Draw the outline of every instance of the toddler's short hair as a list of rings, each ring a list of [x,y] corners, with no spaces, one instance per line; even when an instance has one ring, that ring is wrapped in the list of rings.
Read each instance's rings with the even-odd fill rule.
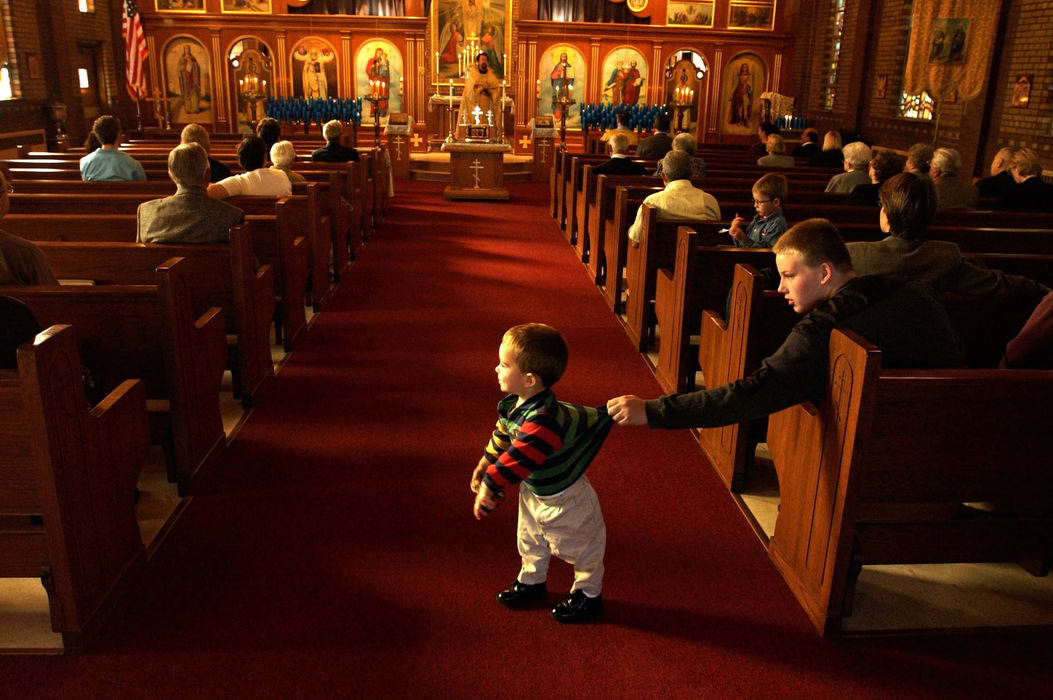
[[[562,377],[568,362],[569,352],[565,341],[559,331],[548,325],[537,323],[528,323],[515,326],[506,331],[501,342],[512,351],[513,358],[521,372],[533,374],[540,378],[546,388],[550,388]]]
[[[788,191],[788,184],[784,175],[775,173],[768,173],[763,176],[754,183],[753,190],[758,192],[770,199],[779,199],[781,203],[785,203]]]

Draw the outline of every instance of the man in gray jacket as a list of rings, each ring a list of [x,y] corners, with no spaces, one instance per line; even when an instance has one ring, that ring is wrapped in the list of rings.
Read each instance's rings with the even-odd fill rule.
[[[137,213],[139,242],[154,243],[229,243],[229,229],[243,221],[244,215],[241,210],[227,203],[208,196],[206,191],[210,178],[208,155],[202,147],[194,142],[178,146],[171,151],[168,160],[168,174],[178,188],[174,195],[140,204]]]

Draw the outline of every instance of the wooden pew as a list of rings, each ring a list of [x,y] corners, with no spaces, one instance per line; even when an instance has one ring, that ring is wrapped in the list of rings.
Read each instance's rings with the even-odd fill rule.
[[[33,194],[15,195],[19,200],[12,202],[12,213],[4,219],[5,230],[31,240],[100,241],[119,241],[134,242],[137,230],[134,221],[135,212],[144,195],[114,195],[94,204],[91,195],[68,195],[58,199],[51,195]],[[290,198],[268,199],[274,202],[273,215],[247,215],[245,220],[251,224],[254,252],[261,263],[270,265],[275,269],[276,318],[277,342],[282,343],[286,351],[291,351],[300,335],[306,329],[306,315],[304,309],[308,263],[307,240],[301,233]],[[26,214],[56,216],[55,210],[74,213],[66,214],[70,225],[62,226],[57,218],[52,229],[42,230],[38,222]],[[130,222],[111,230],[107,228],[115,220],[104,215],[122,215],[131,217]]]
[[[97,633],[104,618],[141,570],[145,557],[134,506],[136,483],[147,453],[149,432],[144,384],[137,380],[122,380],[97,406],[91,407],[85,399],[74,328],[63,324],[49,328],[18,349],[18,370],[0,370],[0,517],[6,525],[0,531],[0,577],[40,578],[48,595],[52,630],[61,633],[66,650],[82,650]]]
[[[1049,452],[1049,414],[1035,407],[1048,405],[1053,388],[1053,372],[1009,370],[883,370],[880,351],[855,334],[833,331],[827,389],[820,405],[801,404],[772,415],[767,440],[780,483],[780,512],[768,547],[770,556],[818,631],[826,637],[839,634],[843,618],[851,615],[854,584],[863,565],[1003,561],[1038,561],[1044,573],[1053,555],[1053,520],[1050,515],[1053,474],[1046,461],[1035,457]],[[1035,494],[1046,499],[1044,515],[1009,515],[996,519],[955,517],[962,503],[983,501],[1009,503],[1034,500]],[[918,504],[935,504],[924,516]]]
[[[223,454],[226,442],[219,407],[219,393],[227,357],[223,310],[214,307],[200,317],[194,317],[185,260],[173,258],[157,269],[157,286],[0,287],[0,293],[26,303],[42,326],[75,322],[82,345],[81,354],[97,385],[108,391],[130,376],[143,380],[149,402],[152,438],[155,444],[171,444],[169,479],[178,483],[180,494],[190,493],[199,477]]]
[[[234,343],[230,353],[235,392],[246,408],[253,406],[264,394],[274,376],[270,347],[270,324],[275,312],[273,270],[268,264],[255,271],[249,223],[231,228],[231,245],[179,245],[102,242],[75,243],[46,241],[37,243],[52,270],[59,279],[91,280],[98,285],[138,285],[156,283],[156,268],[172,257],[182,257],[186,263],[183,268],[190,282],[192,312],[198,317],[212,307],[221,308]]]
[[[694,390],[695,368],[691,351],[691,337],[699,333],[699,320],[704,309],[723,309],[735,279],[735,267],[740,264],[749,264],[757,267],[774,266],[774,257],[769,250],[725,247],[698,244],[702,236],[693,228],[679,225],[677,232],[675,256],[672,267],[658,266],[655,287],[655,315],[660,339],[655,370],[656,377],[665,392],[674,393]],[[711,380],[707,377],[707,386]]]

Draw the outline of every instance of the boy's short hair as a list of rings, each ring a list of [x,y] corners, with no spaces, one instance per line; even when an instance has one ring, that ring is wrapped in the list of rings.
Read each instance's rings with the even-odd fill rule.
[[[780,204],[785,203],[788,191],[788,183],[784,175],[775,173],[768,173],[757,180],[753,186],[753,190],[760,193],[770,199],[780,199]]]
[[[849,252],[837,229],[828,219],[813,218],[797,223],[789,229],[777,240],[772,249],[775,255],[797,255],[810,267],[814,268],[825,262],[840,271],[847,272],[853,269]]]
[[[94,121],[92,129],[103,145],[112,145],[116,143],[121,131],[121,123],[117,117],[110,115],[104,115],[99,117]]]
[[[937,194],[932,180],[909,172],[902,172],[885,181],[879,190],[879,201],[888,221],[891,234],[908,240],[918,239],[932,223],[935,218],[938,202]]]
[[[257,124],[256,134],[264,141],[267,150],[281,138],[281,129],[279,121],[272,117],[265,117]]]
[[[547,389],[553,386],[562,376],[567,366],[569,355],[567,344],[559,331],[552,327],[541,323],[528,323],[511,327],[503,336],[502,343],[512,351],[513,358],[520,372],[533,374],[539,378]]]
[[[262,167],[265,161],[268,149],[263,139],[257,136],[246,136],[239,144],[237,148],[237,152],[239,164],[248,172]]]

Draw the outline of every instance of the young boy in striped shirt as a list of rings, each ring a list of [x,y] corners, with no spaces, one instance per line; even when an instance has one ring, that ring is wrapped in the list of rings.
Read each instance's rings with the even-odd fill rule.
[[[479,520],[500,504],[507,487],[520,482],[519,499],[518,548],[523,562],[516,582],[496,596],[499,602],[514,608],[545,599],[548,564],[552,554],[574,566],[575,578],[570,595],[550,611],[555,620],[566,623],[582,622],[599,614],[603,608],[601,593],[606,530],[596,495],[584,473],[605,439],[613,423],[604,408],[584,407],[557,401],[550,388],[562,376],[568,361],[567,345],[559,332],[550,326],[530,322],[507,330],[499,347],[498,383],[507,396],[498,403],[499,418],[491,440],[472,475],[471,489],[476,495],[473,514]]]

